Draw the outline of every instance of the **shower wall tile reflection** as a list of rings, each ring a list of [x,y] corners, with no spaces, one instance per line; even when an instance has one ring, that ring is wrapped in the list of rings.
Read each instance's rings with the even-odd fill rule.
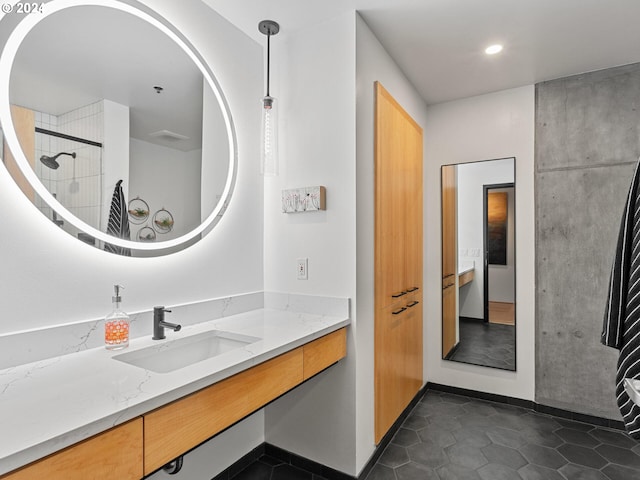
[[[102,175],[103,171],[102,148],[41,133],[36,133],[36,158],[39,159],[42,155],[53,156],[60,152],[76,153],[76,159],[69,156],[59,157],[60,167],[56,170],[48,168],[40,162],[36,162],[36,173],[48,190],[73,214],[89,225],[99,226],[101,222],[102,200]],[[100,101],[57,116],[39,112],[35,115],[36,127],[84,139],[102,143],[103,139],[103,102]],[[54,219],[51,208],[38,197],[35,204],[49,218]],[[74,235],[78,233],[75,228],[67,224],[61,224],[63,228]]]
[[[41,162],[37,161],[42,155],[51,156],[57,148],[57,138],[36,133],[35,135],[36,153],[36,160],[35,167],[36,173],[45,187],[53,194],[57,195],[56,172],[44,166]],[[57,131],[57,117],[49,114],[35,111],[35,126],[40,128]],[[52,219],[52,210],[40,197],[36,195],[35,204],[47,217]]]

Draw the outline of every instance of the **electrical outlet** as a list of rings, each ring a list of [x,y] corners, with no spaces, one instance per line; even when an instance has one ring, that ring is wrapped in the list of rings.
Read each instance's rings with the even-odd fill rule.
[[[301,258],[297,259],[297,279],[300,280],[307,280],[308,278],[308,259],[306,258]]]

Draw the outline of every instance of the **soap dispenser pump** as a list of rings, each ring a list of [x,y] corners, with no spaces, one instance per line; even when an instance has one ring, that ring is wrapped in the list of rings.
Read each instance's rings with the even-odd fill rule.
[[[114,285],[114,291],[115,295],[112,297],[113,305],[113,311],[105,317],[105,348],[112,350],[121,349],[127,347],[129,343],[130,317],[121,309],[120,304],[122,300],[120,293],[120,289],[125,289],[120,285]]]

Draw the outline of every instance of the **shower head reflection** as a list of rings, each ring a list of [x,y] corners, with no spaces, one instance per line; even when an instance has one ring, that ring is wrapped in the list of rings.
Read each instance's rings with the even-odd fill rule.
[[[74,152],[70,153],[64,152],[60,152],[52,157],[45,155],[40,156],[40,161],[46,166],[51,169],[58,169],[60,165],[57,160],[58,157],[62,155],[66,155],[70,156],[75,159],[77,154]]]

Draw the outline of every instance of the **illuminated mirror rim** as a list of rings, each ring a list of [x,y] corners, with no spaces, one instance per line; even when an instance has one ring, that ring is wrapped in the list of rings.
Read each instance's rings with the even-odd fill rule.
[[[3,129],[5,141],[12,152],[19,169],[38,195],[63,218],[77,228],[97,239],[113,245],[137,251],[159,252],[186,244],[213,226],[226,207],[234,187],[237,170],[237,146],[234,126],[228,105],[217,82],[207,66],[193,48],[185,43],[176,33],[159,20],[131,5],[115,0],[56,0],[45,4],[42,13],[27,15],[17,24],[8,38],[0,59],[0,125],[12,127]],[[199,226],[182,236],[170,240],[154,243],[138,242],[113,237],[82,221],[57,201],[40,180],[30,165],[19,143],[11,115],[9,90],[12,67],[20,45],[31,30],[45,18],[61,10],[77,6],[100,6],[114,8],[133,15],[147,22],[161,31],[174,41],[191,59],[199,69],[217,99],[224,120],[229,149],[229,167],[223,192],[220,199],[213,210]]]

